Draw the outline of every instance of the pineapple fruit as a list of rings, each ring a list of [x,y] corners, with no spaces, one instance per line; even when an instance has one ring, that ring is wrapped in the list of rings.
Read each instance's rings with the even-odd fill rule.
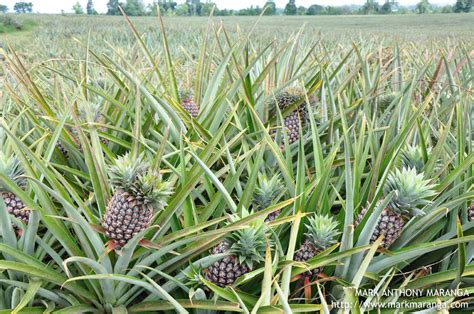
[[[337,224],[330,216],[317,215],[317,216],[308,218],[310,223],[305,225],[307,229],[307,233],[305,233],[306,239],[300,247],[295,253],[294,260],[300,262],[305,262],[312,258],[332,245],[336,243],[336,238],[340,232],[337,229]],[[309,277],[316,276],[322,272],[322,268],[320,267],[305,272],[302,276]]]
[[[182,107],[194,118],[198,118],[197,117],[199,113],[199,108],[194,101],[192,92],[189,90],[185,90],[180,92],[180,99]]]
[[[253,204],[256,211],[264,210],[270,206],[275,204],[280,198],[284,188],[279,176],[280,175],[274,175],[269,179],[266,174],[259,173],[258,178],[258,185],[254,194],[253,200]],[[276,211],[271,213],[266,217],[265,222],[274,221],[281,211]]]
[[[283,124],[288,137],[288,143],[291,144],[298,140],[300,135],[300,126],[305,128],[308,113],[307,108],[307,102],[303,101],[298,107],[287,115],[284,119]],[[282,114],[283,111],[301,99],[306,99],[306,95],[304,90],[293,88],[289,88],[275,96],[270,103],[270,112],[273,117],[277,116],[277,107]],[[314,104],[314,98],[310,96],[310,105]],[[276,130],[272,130],[271,133],[274,137]]]
[[[143,154],[137,158],[133,158],[131,154],[126,154],[116,160],[115,164],[109,169],[111,183],[114,188],[113,194],[107,205],[106,212],[103,218],[102,225],[105,230],[105,234],[110,238],[112,242],[119,246],[123,246],[135,235],[150,226],[152,218],[156,211],[160,210],[166,205],[166,201],[172,190],[169,183],[162,181],[159,171],[153,169],[146,160]]]
[[[24,222],[26,224],[28,223],[30,211],[20,199],[5,186],[2,184],[0,184],[0,194],[6,206],[6,208],[9,214]],[[0,172],[12,180],[16,184],[21,188],[24,188],[26,184],[25,179],[21,177],[23,175],[23,171],[20,166],[18,159],[13,156],[8,156],[4,152],[0,152]]]
[[[424,180],[424,173],[418,173],[415,168],[407,168],[403,167],[401,171],[397,169],[389,175],[383,190],[385,196],[394,191],[394,196],[383,210],[370,240],[372,244],[380,235],[384,235],[383,247],[388,248],[401,234],[406,221],[415,216],[423,215],[425,213],[417,207],[429,203],[428,199],[435,194],[433,187],[428,180]],[[355,222],[357,226],[362,220],[367,212],[368,208],[364,208],[358,216]]]
[[[265,225],[261,222],[252,224],[248,227],[237,231],[232,232],[230,236],[211,250],[211,255],[220,254],[228,252],[229,255],[211,265],[204,271],[205,279],[217,285],[222,287],[233,284],[239,277],[253,270],[254,265],[264,260],[264,256],[266,247],[266,232]]]
[[[474,200],[468,208],[468,219],[470,222],[474,221]]]

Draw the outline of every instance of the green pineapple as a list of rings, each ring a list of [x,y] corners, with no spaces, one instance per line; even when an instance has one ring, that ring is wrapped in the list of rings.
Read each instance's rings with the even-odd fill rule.
[[[263,210],[276,203],[281,198],[284,187],[280,179],[280,175],[274,175],[269,179],[267,175],[259,173],[258,178],[258,185],[254,194],[253,200],[254,208],[258,211]],[[265,222],[274,221],[281,211],[275,211],[270,214],[266,217]]]
[[[181,104],[186,111],[194,118],[196,118],[199,114],[199,108],[196,104],[193,99],[193,94],[191,90],[186,89],[180,92],[180,98]]]
[[[299,139],[300,133],[300,126],[305,127],[307,123],[307,117],[308,113],[307,106],[307,102],[303,101],[299,106],[285,117],[283,122],[285,131],[287,132],[288,140],[289,144],[293,143]],[[277,107],[282,113],[286,109],[302,99],[306,99],[306,95],[304,90],[295,88],[289,88],[273,97],[269,105],[270,107],[270,113],[273,117],[277,116]],[[309,105],[313,105],[314,101],[314,97],[310,95],[309,99],[310,103]],[[271,133],[273,136],[278,132],[272,129]]]
[[[397,96],[398,95],[394,92],[389,92],[389,93],[381,95],[378,99],[379,109],[380,112],[385,112],[396,98]]]
[[[396,170],[389,175],[383,190],[385,196],[394,191],[395,195],[383,210],[379,219],[377,222],[376,227],[370,241],[372,244],[380,235],[384,235],[384,240],[383,247],[389,248],[401,234],[406,221],[415,216],[419,216],[425,213],[417,207],[430,203],[428,199],[435,194],[433,187],[428,180],[424,180],[424,173],[418,173],[415,168],[407,168],[403,167],[402,170]],[[364,208],[358,216],[356,220],[356,226],[360,223],[367,212],[368,208]]]
[[[6,208],[9,214],[24,222],[26,224],[28,223],[30,211],[21,200],[4,185],[0,183],[0,194],[6,206]],[[16,184],[21,188],[24,189],[26,185],[26,180],[22,177],[23,171],[17,158],[13,156],[9,156],[3,152],[0,152],[0,172],[12,180]]]
[[[161,210],[166,204],[167,197],[173,193],[170,184],[162,180],[160,173],[152,168],[143,154],[134,160],[131,154],[126,154],[116,160],[115,164],[109,168],[110,181],[114,189],[114,193],[108,203],[102,224],[105,230],[106,235],[115,243],[120,246],[124,246],[133,236],[145,229],[150,225],[152,218],[156,211]]]
[[[211,250],[211,254],[220,254],[228,252],[229,255],[211,265],[204,271],[205,279],[217,285],[222,287],[233,284],[239,277],[251,271],[256,264],[264,260],[264,256],[266,247],[266,232],[265,225],[261,221],[252,224],[248,227],[231,233],[225,240]]]
[[[305,233],[306,239],[300,247],[295,253],[294,260],[300,262],[305,262],[317,255],[319,253],[325,250],[337,242],[336,237],[341,233],[337,230],[338,224],[330,216],[317,215],[317,216],[309,218],[309,224],[305,225],[307,229],[307,233]],[[322,268],[320,267],[304,272],[302,276],[311,277],[316,276],[322,272]]]

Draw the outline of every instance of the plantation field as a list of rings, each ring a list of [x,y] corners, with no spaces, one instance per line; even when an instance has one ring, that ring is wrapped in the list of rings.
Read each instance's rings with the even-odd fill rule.
[[[474,13],[467,14],[362,16],[184,18],[22,15],[13,17],[32,28],[0,35],[2,57],[0,114],[0,313],[241,313],[345,313],[343,305],[359,312],[393,313],[392,301],[403,311],[453,308],[470,314],[474,306]],[[389,295],[401,291],[409,291],[394,298]]]

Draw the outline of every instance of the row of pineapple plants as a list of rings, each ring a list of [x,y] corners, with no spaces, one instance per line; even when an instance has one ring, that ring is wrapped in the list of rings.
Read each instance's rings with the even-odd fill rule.
[[[201,310],[239,312],[311,312],[331,310],[331,301],[346,300],[357,310],[365,299],[354,295],[357,288],[369,289],[461,287],[472,294],[473,223],[472,191],[472,82],[464,49],[456,50],[462,70],[449,60],[420,64],[403,58],[397,47],[373,62],[356,46],[338,55],[299,46],[298,36],[280,51],[252,45],[251,36],[243,36],[233,42],[223,35],[222,28],[203,42],[195,68],[193,88],[188,86],[170,52],[164,27],[162,31],[162,54],[149,49],[131,23],[130,27],[137,40],[135,64],[119,51],[103,55],[85,45],[85,57],[78,72],[75,65],[45,66],[29,70],[13,49],[9,52],[7,69],[13,75],[7,83],[9,95],[2,106],[1,211],[2,217],[0,276],[1,307],[6,311],[109,312],[189,312]],[[95,84],[93,66],[108,74],[107,84]],[[438,298],[437,303],[473,303],[469,300]]]

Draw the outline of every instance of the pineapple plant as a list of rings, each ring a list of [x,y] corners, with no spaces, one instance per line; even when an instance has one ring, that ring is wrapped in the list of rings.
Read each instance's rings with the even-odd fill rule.
[[[332,218],[332,217],[320,215],[316,215],[315,217],[309,217],[309,224],[305,224],[307,231],[305,234],[306,238],[301,246],[295,253],[294,260],[300,262],[305,262],[307,261],[337,242],[336,237],[341,233],[337,230],[338,224]],[[317,275],[322,272],[322,268],[320,267],[307,271],[302,275],[305,277],[312,277]]]
[[[197,117],[199,113],[199,108],[196,104],[193,99],[193,94],[191,90],[186,89],[180,92],[180,99],[182,107],[194,118],[198,118]]]
[[[263,210],[276,203],[281,198],[284,187],[282,183],[279,175],[274,175],[270,178],[265,174],[259,172],[258,179],[258,185],[254,194],[253,199],[253,203],[255,210],[259,211]],[[265,222],[273,221],[280,214],[279,210],[269,214],[265,219]]]
[[[102,124],[106,121],[101,111],[100,103],[92,103],[88,102],[86,103],[81,103],[78,107],[78,115],[79,121],[84,122],[89,122],[93,123]],[[67,130],[72,134],[72,138],[79,151],[79,152],[83,153],[83,148],[79,138],[77,130],[73,127],[67,127]],[[69,157],[69,152],[66,148],[62,143],[58,141],[56,145],[58,149],[65,157],[67,160]],[[108,145],[109,142],[108,139],[102,138],[100,140],[104,145]],[[103,132],[105,131],[105,127],[99,127],[99,131]]]
[[[308,113],[307,109],[307,105],[313,105],[315,101],[313,96],[309,96],[309,104],[305,101],[294,110],[287,115],[283,120],[284,128],[287,133],[288,139],[288,143],[291,144],[298,140],[300,135],[300,126],[304,128],[307,123],[307,117]],[[303,98],[306,99],[306,95],[304,90],[295,88],[289,88],[274,96],[269,105],[270,113],[273,117],[277,116],[278,110],[283,113],[284,110]],[[274,137],[276,130],[272,130],[271,133]]]
[[[132,157],[132,154],[128,153],[116,160],[114,165],[109,168],[109,175],[111,184],[114,188],[114,192],[107,205],[106,212],[103,218],[102,225],[108,238],[118,246],[123,246],[135,235],[148,227],[155,212],[161,210],[166,204],[167,199],[172,192],[171,185],[163,181],[159,172],[151,167],[144,154],[142,154],[136,158]]]
[[[18,196],[13,193],[4,185],[0,183],[0,194],[6,206],[6,208],[9,214],[24,222],[26,224],[28,223],[30,210],[28,209]],[[21,176],[23,175],[23,171],[20,166],[19,162],[17,158],[13,156],[9,156],[3,152],[0,152],[0,172],[9,178],[22,189],[26,186],[25,179]]]
[[[85,121],[98,124],[105,124],[105,118],[102,112],[101,103],[96,103],[86,102],[88,103],[83,103],[78,107],[79,117],[81,121]],[[99,139],[104,145],[108,145],[109,141],[104,138]],[[99,127],[98,131],[104,132],[106,128],[102,127]],[[82,153],[82,148],[80,143],[78,143],[79,149]],[[74,132],[77,137],[77,132],[75,129]]]
[[[248,227],[231,233],[227,238],[212,249],[211,254],[216,254],[229,253],[229,255],[211,265],[204,270],[205,279],[217,285],[222,287],[233,284],[239,277],[253,270],[254,265],[264,260],[264,256],[266,247],[266,231],[264,223],[260,221],[252,224]]]
[[[430,203],[428,199],[435,194],[433,187],[428,180],[424,180],[424,173],[417,173],[416,168],[407,168],[403,167],[401,170],[397,169],[388,176],[387,181],[383,189],[384,196],[387,196],[390,192],[395,192],[394,196],[383,210],[370,240],[371,244],[381,235],[385,236],[382,246],[386,248],[390,247],[401,234],[406,221],[413,217],[422,215],[425,213],[417,207]],[[368,207],[361,211],[356,220],[356,226],[361,222],[367,212]]]

